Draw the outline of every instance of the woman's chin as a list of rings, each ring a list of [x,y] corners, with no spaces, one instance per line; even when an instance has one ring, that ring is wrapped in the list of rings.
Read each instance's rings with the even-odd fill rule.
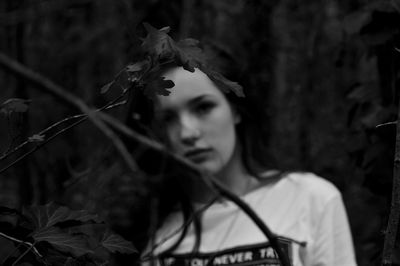
[[[201,162],[194,162],[198,167],[204,171],[208,172],[210,174],[214,175],[218,173],[221,169],[221,167],[213,162],[208,161],[205,161]]]

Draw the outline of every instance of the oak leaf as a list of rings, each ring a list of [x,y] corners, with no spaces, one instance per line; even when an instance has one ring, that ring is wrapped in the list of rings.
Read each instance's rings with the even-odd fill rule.
[[[98,216],[90,213],[85,210],[71,210],[66,207],[57,205],[52,202],[48,203],[49,204],[38,206],[32,206],[28,208],[23,208],[23,214],[27,216],[31,220],[37,230],[38,229],[47,228],[62,222],[71,221],[88,222],[92,221],[97,222],[101,222]]]
[[[60,229],[56,227],[45,227],[36,231],[31,235],[35,242],[46,242],[50,244],[57,249],[61,251],[70,253],[76,257],[78,257],[90,253],[94,253],[90,246],[86,238],[82,235],[72,235],[64,232]]]
[[[107,231],[100,242],[100,244],[110,252],[112,253],[117,252],[127,254],[136,253],[137,249],[133,246],[133,244],[128,241],[124,239],[120,236]]]

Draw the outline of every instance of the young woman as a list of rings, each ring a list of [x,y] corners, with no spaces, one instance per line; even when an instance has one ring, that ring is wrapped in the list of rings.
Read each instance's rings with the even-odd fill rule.
[[[152,101],[147,101],[152,105],[150,109],[143,104],[136,105],[135,116],[141,118],[148,127],[145,131],[159,138],[175,153],[189,160],[204,170],[212,174],[227,188],[246,202],[279,238],[280,244],[289,256],[292,265],[306,265],[349,266],[356,265],[351,235],[340,192],[331,183],[310,173],[283,173],[276,171],[259,171],[260,167],[254,168],[257,155],[253,152],[258,140],[249,137],[249,118],[239,102],[242,101],[232,92],[226,93],[204,73],[199,68],[192,73],[180,67],[171,67],[162,74],[165,78],[173,81],[175,85],[168,96],[158,96]],[[156,259],[157,264],[169,266],[180,265],[196,266],[217,265],[280,265],[277,255],[260,229],[232,202],[222,199],[201,180],[185,180],[184,175],[172,179],[158,189],[165,199],[160,201],[160,217],[156,232],[144,252],[142,260]]]

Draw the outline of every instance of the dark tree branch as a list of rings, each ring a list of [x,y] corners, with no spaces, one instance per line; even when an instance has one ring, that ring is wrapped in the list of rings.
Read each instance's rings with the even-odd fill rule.
[[[70,106],[77,108],[82,112],[88,115],[88,119],[99,128],[99,130],[109,138],[131,171],[135,172],[138,168],[135,162],[130,155],[130,154],[121,140],[96,114],[96,110],[93,110],[85,104],[82,100],[47,78],[33,71],[2,53],[0,53],[0,66],[11,72],[19,77],[24,79],[33,84],[40,90],[44,91],[54,96]]]

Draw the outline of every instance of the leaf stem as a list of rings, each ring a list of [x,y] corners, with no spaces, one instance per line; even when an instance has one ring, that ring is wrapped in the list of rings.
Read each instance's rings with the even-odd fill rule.
[[[23,244],[27,246],[31,249],[32,249],[35,254],[40,257],[43,257],[39,252],[34,246],[35,245],[31,243],[26,241],[23,241],[8,235],[1,232],[0,231],[0,236],[1,236],[9,240],[16,242],[20,244]]]
[[[15,260],[11,266],[15,266],[17,262],[21,260],[30,250],[34,248],[34,244],[36,243],[33,244],[27,248],[27,250],[23,253]]]
[[[87,114],[88,119],[111,141],[125,163],[132,172],[134,172],[138,169],[133,159],[124,145],[121,139],[96,115],[96,111],[89,107],[84,101],[67,90],[49,79],[37,73],[9,57],[3,53],[0,53],[0,65],[6,69],[13,72],[17,76],[25,79],[42,90],[56,97],[71,106],[78,109],[83,113]],[[125,89],[123,94],[129,90]]]
[[[27,152],[22,155],[5,167],[0,170],[0,174],[7,170],[28,156],[36,151],[55,138],[66,131],[79,124],[87,120],[87,117],[84,117],[67,127],[62,129],[56,133],[39,144]]]
[[[3,260],[0,265],[4,265],[7,260],[17,251],[19,247],[23,245],[23,243],[18,243],[18,245],[13,249],[11,253],[6,256]]]
[[[87,118],[87,114],[79,114],[73,116],[67,117],[51,125],[38,133],[34,134],[37,135],[44,135],[44,134],[60,125],[72,120],[80,118]],[[6,152],[1,156],[0,157],[0,161],[4,160],[28,144],[32,142],[29,137],[28,139],[13,149]],[[106,104],[106,105],[96,110],[97,111],[108,110],[122,105],[125,104],[125,101],[116,103],[112,103],[116,101],[115,100],[118,100],[122,97],[118,97],[118,98]],[[124,94],[120,95],[124,97]]]
[[[0,174],[16,164],[31,154],[35,152],[49,142],[61,134],[65,132],[83,122],[87,120],[88,118],[87,114],[82,114],[78,115],[72,116],[59,121],[47,128],[37,134],[41,135],[47,132],[51,129],[61,124],[73,119],[81,118],[81,119],[66,127],[60,130],[53,135],[38,144],[33,148],[19,157],[4,168],[0,170]],[[103,110],[108,110],[125,104],[125,102],[116,102],[119,100],[124,96],[125,96],[126,92],[125,92],[118,97],[101,108],[98,109],[94,112],[99,112]],[[16,151],[24,146],[30,142],[27,140],[7,155],[0,158],[0,161],[3,160],[11,154],[16,152]]]

